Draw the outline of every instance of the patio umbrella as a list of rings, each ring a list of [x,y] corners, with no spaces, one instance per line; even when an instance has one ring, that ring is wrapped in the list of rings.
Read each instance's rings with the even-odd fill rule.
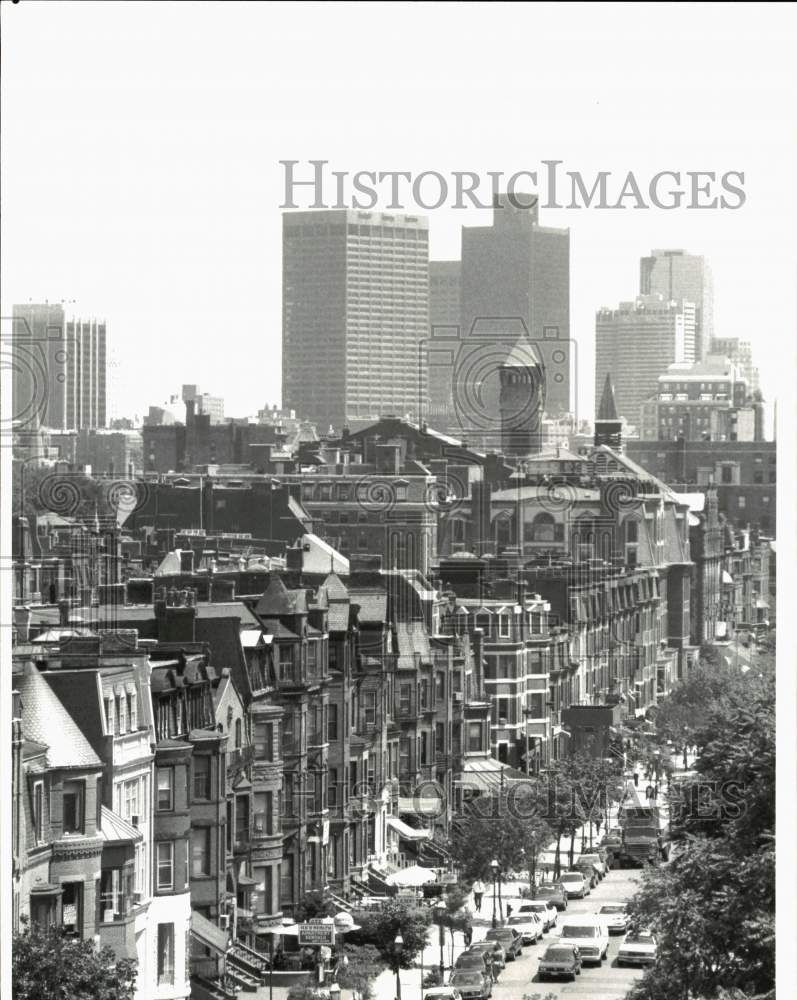
[[[434,871],[417,865],[413,865],[388,876],[387,881],[391,884],[399,886],[418,887],[436,881],[436,875]]]

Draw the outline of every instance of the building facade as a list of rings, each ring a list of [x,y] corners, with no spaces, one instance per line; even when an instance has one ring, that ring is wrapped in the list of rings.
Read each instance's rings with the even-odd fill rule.
[[[695,305],[695,360],[700,361],[712,350],[711,343],[714,333],[713,306],[713,279],[710,267],[705,257],[690,254],[683,250],[651,250],[651,255],[640,259],[640,295],[661,295],[665,301],[686,300]]]

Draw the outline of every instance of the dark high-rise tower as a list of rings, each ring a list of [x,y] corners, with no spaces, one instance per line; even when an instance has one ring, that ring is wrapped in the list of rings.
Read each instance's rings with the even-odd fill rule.
[[[429,336],[429,275],[427,219],[420,217],[345,210],[286,212],[283,217],[283,406],[318,425],[319,431],[366,423],[382,415],[417,415],[419,395],[425,394],[425,386],[420,386],[419,342]]]
[[[572,412],[570,384],[571,353],[569,313],[569,230],[547,228],[539,224],[537,206],[526,208],[513,207],[506,195],[497,195],[493,214],[493,225],[489,227],[467,227],[462,229],[461,296],[461,320],[464,339],[469,337],[476,322],[488,336],[490,323],[498,330],[507,327],[507,320],[522,320],[546,374],[546,411],[550,416]],[[507,355],[514,347],[514,340],[506,343]]]

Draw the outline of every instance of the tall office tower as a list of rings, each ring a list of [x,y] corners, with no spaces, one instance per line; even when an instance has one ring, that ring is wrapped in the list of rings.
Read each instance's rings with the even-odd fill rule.
[[[460,325],[461,267],[460,261],[449,260],[445,261],[429,261],[429,295],[430,323],[432,327],[445,326],[451,327]]]
[[[97,320],[65,319],[63,306],[46,304],[14,305],[12,315],[13,418],[20,430],[33,430],[40,426],[61,430],[97,429],[106,426],[107,363],[106,324]]]
[[[651,256],[640,258],[640,295],[661,294],[666,301],[683,299],[695,304],[695,361],[703,360],[710,350],[710,342],[713,335],[713,279],[709,265],[704,257],[689,254],[683,250],[651,250]]]
[[[512,327],[505,321],[522,320],[534,349],[543,365],[546,384],[545,413],[554,417],[571,411],[571,359],[569,308],[569,230],[548,228],[538,225],[538,207],[520,208],[513,206],[505,194],[495,198],[492,227],[466,227],[462,229],[461,296],[462,337],[467,340],[477,334],[473,324],[478,324],[478,336],[486,341],[495,335],[497,353],[504,349],[508,355],[517,340],[501,341],[502,332]],[[518,194],[515,200],[528,198]]]
[[[710,354],[723,355],[739,366],[742,375],[747,381],[751,393],[760,392],[760,375],[759,370],[754,364],[751,344],[736,337],[713,337],[711,343]]]
[[[596,315],[595,399],[599,399],[608,373],[612,376],[617,413],[637,428],[641,420],[643,403],[657,392],[659,375],[672,363],[694,362],[695,306],[690,301],[667,301],[660,295],[639,296],[635,302],[622,302],[617,309],[602,308]]]
[[[431,337],[435,339],[444,338],[449,339],[458,338],[460,327],[461,261],[430,261],[429,269],[430,281],[430,291],[429,296]],[[452,371],[450,365],[439,365],[429,364],[428,352],[426,357],[428,388],[428,402],[423,411],[423,418],[436,429],[458,431],[452,412]]]
[[[417,415],[419,396],[425,395],[418,344],[429,335],[429,290],[428,223],[426,218],[347,210],[286,212],[283,219],[283,406],[326,431],[327,427],[360,426],[384,414]]]

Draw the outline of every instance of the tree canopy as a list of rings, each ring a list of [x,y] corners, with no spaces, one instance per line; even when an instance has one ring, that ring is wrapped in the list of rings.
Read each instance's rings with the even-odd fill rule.
[[[14,935],[12,946],[12,987],[14,1000],[133,1000],[137,966],[135,960],[125,959],[117,960],[112,949],[104,948],[97,952],[92,940],[79,940],[67,936],[57,929],[43,929],[35,925],[26,925],[20,933]]]

